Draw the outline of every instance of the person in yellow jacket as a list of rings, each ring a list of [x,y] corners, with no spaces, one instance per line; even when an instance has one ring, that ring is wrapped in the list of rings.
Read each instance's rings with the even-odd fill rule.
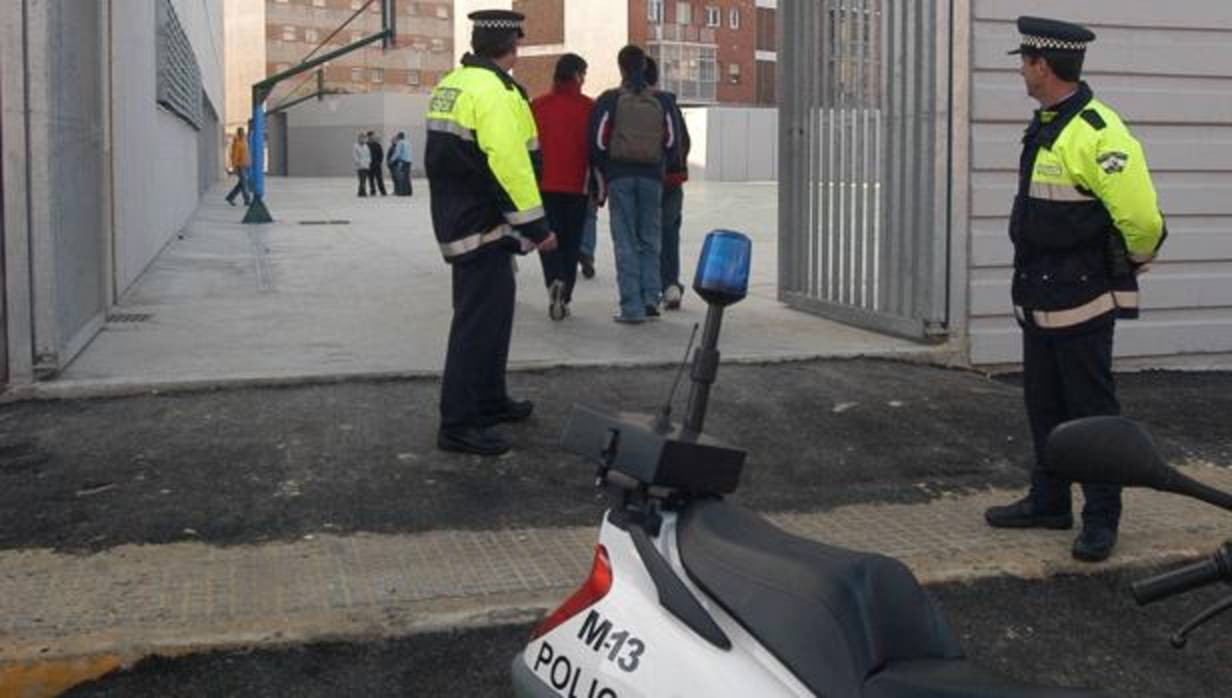
[[[1082,417],[1119,414],[1112,369],[1113,339],[1116,319],[1138,317],[1138,275],[1146,270],[1167,234],[1142,147],[1114,110],[1095,98],[1091,88],[1080,79],[1086,48],[1096,37],[1088,28],[1050,19],[1022,17],[1017,21],[1021,35],[1021,72],[1029,95],[1041,104],[1022,140],[1018,189],[1008,230],[1014,246],[1013,304],[1023,335],[1024,396],[1036,453],[1029,495],[1013,504],[989,508],[984,517],[993,527],[1067,529],[1073,527],[1071,484],[1049,474],[1044,456],[1047,437],[1059,423]],[[1116,542],[1121,510],[1120,488],[1101,485],[1084,485],[1083,527],[1071,550],[1075,559],[1098,562],[1109,557]]]
[[[244,128],[238,127],[229,149],[228,160],[228,168],[237,175],[237,182],[235,186],[225,198],[230,205],[235,206],[235,196],[242,194],[246,206],[251,203],[251,197],[249,181],[251,162],[247,140]]]
[[[489,456],[505,453],[511,444],[493,428],[498,423],[526,420],[534,410],[531,401],[517,401],[508,395],[505,376],[513,322],[516,286],[512,255],[555,249],[557,239],[547,224],[537,182],[539,154],[537,131],[525,91],[508,74],[516,62],[523,15],[506,9],[471,12],[473,52],[462,57],[462,65],[444,76],[433,91],[429,102],[425,156],[433,226],[442,256],[451,267],[454,310],[443,377],[437,445],[440,449]]]

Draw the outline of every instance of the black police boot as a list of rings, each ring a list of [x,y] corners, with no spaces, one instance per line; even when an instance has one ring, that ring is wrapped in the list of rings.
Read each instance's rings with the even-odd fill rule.
[[[524,421],[532,415],[534,408],[533,402],[528,400],[517,400],[509,399],[499,411],[483,413],[482,418],[486,424],[495,424],[505,422],[517,422]]]
[[[495,431],[489,428],[470,427],[465,429],[457,430],[447,430],[443,428],[438,431],[437,445],[440,450],[472,454],[483,456],[496,456],[506,453],[511,447],[508,441]]]
[[[1109,558],[1117,540],[1117,530],[1105,524],[1084,524],[1082,531],[1074,542],[1072,549],[1072,555],[1075,559],[1086,562],[1100,562]]]
[[[1029,496],[1008,505],[991,507],[986,510],[985,515],[986,522],[993,528],[1014,528],[1018,529],[1039,528],[1058,530],[1066,530],[1073,527],[1073,513],[1051,513],[1037,511],[1035,504]]]

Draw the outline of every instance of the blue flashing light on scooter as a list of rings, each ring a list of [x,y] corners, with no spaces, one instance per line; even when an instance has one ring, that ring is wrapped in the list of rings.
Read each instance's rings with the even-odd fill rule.
[[[512,665],[514,691],[518,698],[645,698],[699,696],[711,698],[813,696],[832,698],[1102,698],[1105,694],[1084,690],[1034,687],[999,677],[967,660],[952,629],[905,564],[885,556],[847,550],[790,535],[752,511],[724,500],[739,484],[746,453],[703,432],[710,390],[719,367],[718,341],[724,309],[747,295],[752,245],[746,235],[717,230],[706,238],[693,287],[709,304],[702,341],[692,358],[689,404],[683,425],[672,424],[669,404],[657,415],[611,413],[578,404],[562,437],[563,447],[597,462],[597,484],[610,495],[590,574],[581,587],[541,623]]]

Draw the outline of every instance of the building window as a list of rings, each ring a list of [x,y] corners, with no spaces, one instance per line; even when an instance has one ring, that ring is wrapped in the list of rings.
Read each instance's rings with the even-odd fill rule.
[[[676,23],[682,25],[690,25],[692,22],[692,5],[688,2],[677,2],[676,9]]]
[[[441,19],[450,19],[450,10],[448,6],[444,5],[438,5],[436,9],[436,16]]]
[[[371,83],[384,83],[384,70],[380,68],[374,68],[371,72]]]
[[[739,84],[741,76],[741,64],[733,62],[728,65],[729,80],[731,84]]]
[[[357,83],[363,81],[363,69],[359,67],[355,67],[351,69],[351,81]]]
[[[430,51],[438,53],[446,51],[446,47],[444,39],[440,38],[431,39],[430,47]]]
[[[712,6],[705,6],[706,20],[706,26],[711,27],[717,27],[721,26],[721,8]]]
[[[651,23],[658,24],[662,24],[663,20],[664,8],[663,0],[648,0],[648,19]]]
[[[319,33],[316,29],[310,28],[305,28],[305,41],[309,43],[315,43],[319,41]]]
[[[416,70],[410,70],[407,74],[407,84],[413,86],[419,86],[421,83],[421,75],[420,71]]]
[[[739,8],[732,8],[729,13],[729,27],[733,30],[738,30],[741,25],[741,16]]]
[[[296,29],[294,26],[284,26],[282,32],[282,39],[285,41],[295,41],[297,36]]]

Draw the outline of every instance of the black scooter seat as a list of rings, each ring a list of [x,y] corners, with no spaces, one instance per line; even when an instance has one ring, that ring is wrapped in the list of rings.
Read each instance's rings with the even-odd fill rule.
[[[947,622],[906,566],[892,558],[825,545],[786,533],[750,510],[719,500],[693,502],[682,510],[678,525],[679,552],[687,575],[817,695],[838,698],[865,696],[869,698],[1069,698],[1093,694],[1027,688],[990,676],[963,659],[962,649]],[[972,694],[971,685],[984,691]]]

